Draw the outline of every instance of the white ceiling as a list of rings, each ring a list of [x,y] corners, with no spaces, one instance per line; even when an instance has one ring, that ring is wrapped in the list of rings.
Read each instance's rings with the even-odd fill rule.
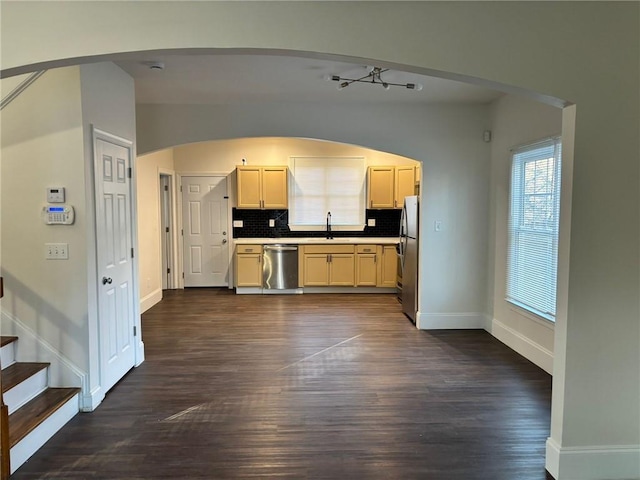
[[[334,61],[286,56],[260,55],[164,55],[151,58],[132,59],[116,63],[135,78],[136,104],[199,104],[222,105],[226,104],[280,102],[383,103],[489,103],[501,96],[500,92],[460,82],[406,72],[390,71],[383,74],[382,78],[388,82],[401,83],[421,83],[424,87],[422,91],[409,90],[401,87],[392,87],[387,91],[380,85],[356,83],[342,90],[337,90],[338,82],[324,80],[326,76],[335,75],[351,78],[357,78],[367,75],[371,67]],[[159,61],[165,65],[163,70],[151,69],[148,64]]]

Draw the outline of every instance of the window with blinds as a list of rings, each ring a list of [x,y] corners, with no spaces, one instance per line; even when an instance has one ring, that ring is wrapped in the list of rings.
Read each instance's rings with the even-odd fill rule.
[[[559,136],[541,142],[516,148],[513,152],[508,235],[507,283],[506,290],[507,300],[551,321],[555,321],[556,305],[557,265],[560,198],[561,145]]]
[[[366,166],[364,157],[305,157],[290,159],[290,170],[289,227],[294,230],[306,230],[325,229],[327,213],[331,212],[332,229],[341,230],[363,230],[366,213]]]

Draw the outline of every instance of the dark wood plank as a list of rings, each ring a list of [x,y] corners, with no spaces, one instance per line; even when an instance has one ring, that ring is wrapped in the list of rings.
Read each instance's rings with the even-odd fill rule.
[[[28,378],[46,368],[51,364],[47,363],[24,362],[17,362],[2,370],[2,393],[6,392]]]
[[[483,331],[418,331],[401,312],[394,295],[293,295],[237,296],[224,289],[192,289],[166,292],[164,300],[142,316],[146,361],[121,380],[94,412],[78,415],[13,475],[15,479],[38,478],[216,479],[235,478],[352,479],[543,480],[548,477],[544,468],[545,441],[549,434],[551,377]]]
[[[77,388],[49,388],[9,416],[9,436],[10,446],[12,447],[61,407],[72,397],[81,390]]]
[[[6,345],[18,340],[18,337],[14,336],[1,336],[0,339],[0,347],[4,347]]]

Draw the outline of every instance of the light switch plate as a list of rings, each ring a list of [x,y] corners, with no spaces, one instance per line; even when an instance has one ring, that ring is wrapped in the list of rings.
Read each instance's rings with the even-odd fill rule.
[[[45,258],[53,260],[68,260],[68,243],[45,243]]]
[[[243,221],[241,220],[234,220],[233,223],[233,227],[243,227]]]
[[[372,218],[371,218],[367,220],[367,225],[370,227],[375,227],[376,225],[376,219]]]
[[[269,227],[275,227],[275,219],[269,219]]]

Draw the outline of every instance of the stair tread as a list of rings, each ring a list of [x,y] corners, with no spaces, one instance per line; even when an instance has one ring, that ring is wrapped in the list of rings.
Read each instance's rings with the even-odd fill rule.
[[[49,388],[9,416],[9,435],[11,448],[15,445],[62,406],[81,390],[78,388]]]
[[[2,392],[4,393],[36,373],[51,365],[48,363],[24,362],[17,362],[2,370]]]
[[[0,347],[2,347],[13,342],[18,340],[18,337],[14,336],[1,336],[0,339]]]

